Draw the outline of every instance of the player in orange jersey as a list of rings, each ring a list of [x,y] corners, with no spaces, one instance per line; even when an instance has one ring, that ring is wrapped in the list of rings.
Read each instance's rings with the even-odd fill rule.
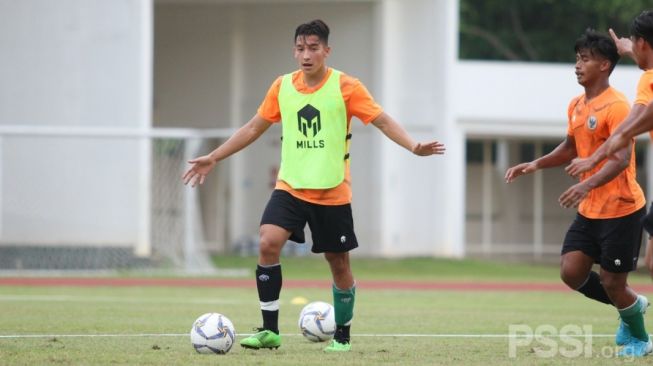
[[[283,246],[289,240],[304,243],[304,228],[308,222],[313,240],[312,252],[324,254],[332,272],[336,333],[326,352],[345,352],[350,350],[350,329],[355,299],[355,284],[349,261],[349,251],[359,246],[354,231],[351,207],[351,190],[348,152],[351,134],[351,117],[355,116],[365,124],[372,124],[393,141],[419,157],[444,153],[444,145],[436,141],[416,143],[395,120],[383,111],[360,81],[325,65],[332,48],[328,45],[329,28],[322,20],[315,20],[297,27],[294,38],[294,54],[299,70],[280,77],[272,84],[256,115],[223,144],[209,154],[189,161],[192,165],[183,176],[184,183],[202,184],[209,173],[218,162],[241,150],[257,139],[274,123],[282,121],[282,159],[276,186],[261,218],[259,255],[256,278],[263,323],[263,327],[254,335],[241,340],[241,346],[252,349],[277,348],[281,343],[278,326],[279,298],[282,283],[280,257]]]
[[[638,84],[636,98],[630,115],[602,148],[598,149],[593,155],[585,159],[575,159],[567,168],[568,173],[575,176],[592,168],[635,136],[648,130],[653,141],[653,88],[653,10],[646,10],[634,19],[631,26],[631,38],[620,38],[610,29],[611,35],[617,45],[619,53],[631,57],[644,72],[641,76]],[[653,276],[653,205],[643,222],[644,226],[649,235],[645,256],[645,262],[651,276]]]
[[[645,213],[645,200],[642,190],[636,181],[635,162],[633,156],[634,146],[632,142],[615,153],[615,157],[598,165],[580,177],[580,182],[572,186],[560,196],[559,202],[564,208],[578,207],[578,212],[565,237],[561,253],[561,279],[571,288],[594,300],[615,306],[622,320],[617,332],[616,343],[625,347],[619,353],[623,356],[643,356],[651,352],[652,345],[644,327],[643,314],[649,303],[645,297],[637,295],[627,284],[628,273],[636,268],[641,242],[642,229],[640,221]],[[578,82],[584,87],[584,94],[574,98],[568,106],[568,127],[566,139],[552,152],[533,161],[517,165],[508,169],[505,178],[508,184],[520,176],[541,169],[559,166],[568,163],[577,157],[588,157],[603,144],[625,119],[630,110],[627,100],[623,94],[610,86],[609,77],[620,57],[614,41],[610,37],[588,29],[575,45],[576,57],[575,70]],[[591,270],[594,263],[600,263],[600,274]]]

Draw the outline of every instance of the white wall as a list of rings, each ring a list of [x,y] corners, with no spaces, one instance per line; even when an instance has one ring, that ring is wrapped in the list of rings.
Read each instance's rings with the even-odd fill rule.
[[[381,232],[382,248],[377,254],[392,256],[421,255],[462,256],[464,248],[463,226],[464,218],[464,153],[464,141],[453,120],[449,90],[454,84],[450,71],[457,56],[457,29],[458,9],[455,1],[400,1],[389,0],[380,2],[379,17],[382,23],[380,27],[379,59],[382,66],[377,78],[381,84],[381,100],[388,113],[398,119],[417,141],[439,140],[447,145],[447,154],[442,157],[415,157],[388,140],[380,137],[376,139],[382,150],[380,160],[376,162],[379,171],[378,180],[381,191],[379,195],[379,211],[382,218],[377,227]]]
[[[62,0],[58,1],[36,0],[13,1],[0,0],[0,81],[0,125],[16,125],[145,128],[149,127],[151,106],[150,99],[150,2],[145,0]],[[58,244],[106,244],[129,245],[145,240],[143,215],[146,208],[140,188],[144,178],[138,174],[148,166],[142,166],[143,144],[133,140],[121,141],[108,139],[82,140],[75,138],[30,137],[5,137],[0,143],[3,164],[0,168],[1,241],[7,243]]]
[[[583,88],[576,81],[573,64],[548,64],[503,62],[459,61],[452,70],[455,75],[455,87],[452,89],[455,117],[461,127],[470,135],[481,136],[487,135],[553,137],[564,137],[566,133],[568,103],[573,97],[583,93]],[[611,84],[626,95],[632,103],[634,99],[636,87],[641,71],[634,66],[626,66],[618,65],[611,76]]]

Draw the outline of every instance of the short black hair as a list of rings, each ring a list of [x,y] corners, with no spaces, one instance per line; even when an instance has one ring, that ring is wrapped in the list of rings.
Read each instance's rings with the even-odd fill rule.
[[[301,24],[296,28],[295,34],[293,42],[296,42],[298,36],[306,36],[315,35],[328,46],[328,39],[330,31],[329,28],[325,22],[319,19],[315,19],[307,23]]]
[[[649,45],[653,47],[653,9],[643,11],[639,16],[635,17],[631,24],[630,31],[631,35],[637,38],[643,38]]]
[[[598,55],[610,61],[611,64],[610,73],[613,71],[620,58],[616,45],[612,38],[606,34],[601,33],[588,27],[585,31],[576,41],[574,49],[576,53],[582,50],[589,50],[592,55]]]

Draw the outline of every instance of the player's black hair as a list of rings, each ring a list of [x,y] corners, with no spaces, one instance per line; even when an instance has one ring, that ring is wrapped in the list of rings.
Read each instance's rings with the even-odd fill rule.
[[[643,11],[639,16],[635,17],[631,24],[630,30],[630,34],[637,38],[642,38],[653,48],[653,9]]]
[[[330,31],[329,28],[325,22],[319,19],[318,19],[299,25],[296,29],[294,38],[292,42],[296,42],[298,36],[306,36],[315,35],[326,45],[328,45],[328,39]]]
[[[582,50],[589,50],[592,55],[598,55],[610,61],[611,64],[610,73],[613,71],[620,58],[616,45],[611,37],[606,34],[601,33],[589,27],[576,41],[574,49],[576,53]]]

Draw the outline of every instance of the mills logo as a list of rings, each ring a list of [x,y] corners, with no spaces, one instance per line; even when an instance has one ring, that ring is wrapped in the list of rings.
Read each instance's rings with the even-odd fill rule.
[[[308,104],[297,112],[298,124],[298,128],[301,133],[311,140],[298,140],[296,148],[301,149],[324,148],[325,144],[325,140],[314,140],[313,138],[318,134],[321,129],[321,118],[320,111],[310,104]]]

